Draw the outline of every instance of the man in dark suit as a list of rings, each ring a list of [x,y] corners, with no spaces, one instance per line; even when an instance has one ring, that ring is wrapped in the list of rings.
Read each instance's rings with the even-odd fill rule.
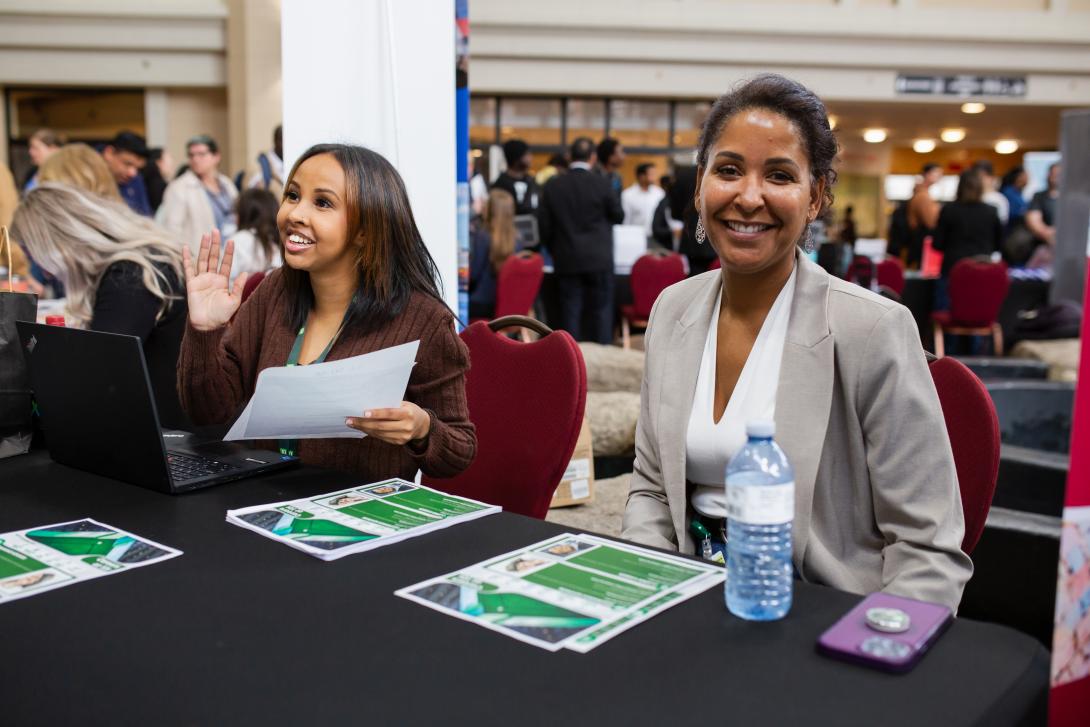
[[[595,152],[595,145],[589,138],[579,137],[571,146],[571,163],[569,173],[555,176],[545,185],[540,213],[540,231],[542,243],[552,255],[560,300],[561,326],[579,340],[587,340],[580,333],[584,302],[593,314],[593,329],[587,339],[610,345],[613,338],[613,292],[614,268],[612,226],[622,222],[624,215],[618,196],[614,192],[608,179],[593,172],[590,163]]]

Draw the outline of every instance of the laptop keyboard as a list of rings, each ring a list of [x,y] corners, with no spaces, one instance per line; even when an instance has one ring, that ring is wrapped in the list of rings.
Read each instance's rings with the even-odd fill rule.
[[[233,465],[209,458],[191,454],[172,451],[167,453],[167,458],[172,480],[179,482],[225,473],[239,468]]]

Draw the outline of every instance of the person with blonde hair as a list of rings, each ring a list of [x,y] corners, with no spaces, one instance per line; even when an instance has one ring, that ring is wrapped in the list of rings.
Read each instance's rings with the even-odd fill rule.
[[[76,186],[45,181],[29,193],[16,211],[10,235],[25,247],[38,264],[62,281],[67,292],[66,316],[68,325],[140,337],[162,424],[168,427],[185,427],[188,423],[178,402],[175,380],[179,351],[188,313],[183,283],[181,244],[150,220],[135,213],[123,201],[108,199]]]
[[[111,200],[121,202],[123,201],[113,176],[105,161],[94,149],[84,143],[72,143],[62,147],[48,158],[41,166],[39,172],[40,183],[55,182],[76,186]]]
[[[516,236],[514,221],[516,206],[515,198],[504,189],[494,187],[490,190],[482,219],[476,224],[471,232],[469,302],[470,318],[490,318],[494,316],[499,271],[505,261],[515,252]]]

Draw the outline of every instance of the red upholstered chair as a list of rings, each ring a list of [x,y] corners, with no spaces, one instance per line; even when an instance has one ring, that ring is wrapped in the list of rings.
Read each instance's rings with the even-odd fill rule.
[[[587,388],[586,370],[581,351],[569,333],[552,330],[535,319],[513,316],[488,323],[476,321],[460,334],[469,348],[471,365],[466,378],[466,392],[470,416],[477,428],[477,456],[467,470],[455,477],[446,479],[423,478],[426,484],[439,490],[502,506],[504,510],[542,519],[572,457],[583,420]],[[527,344],[494,333],[515,326],[530,326],[542,337]]]
[[[248,298],[263,280],[266,274],[265,272],[260,272],[251,273],[246,280],[242,293],[242,302],[245,302]]]
[[[676,253],[649,253],[640,257],[634,264],[631,271],[630,281],[634,304],[622,306],[622,342],[625,349],[630,348],[631,342],[630,330],[631,326],[646,328],[654,302],[664,289],[685,279],[685,268],[682,256]]]
[[[544,262],[541,255],[528,251],[521,251],[510,256],[501,267],[498,275],[496,297],[495,318],[532,315],[532,309],[538,295],[544,275]],[[521,327],[522,339],[527,342],[531,340],[527,327]],[[474,319],[473,322],[485,319]]]
[[[856,254],[853,258],[845,274],[845,279],[868,289],[871,287],[871,283],[875,276],[875,266],[873,260],[866,256]]]
[[[1002,327],[996,322],[1009,288],[1009,280],[1005,263],[995,263],[972,259],[964,259],[955,264],[949,275],[947,284],[950,307],[949,311],[936,311],[932,313],[936,357],[944,356],[944,333],[955,335],[992,335],[994,355],[1000,356],[1004,353]]]
[[[888,257],[877,263],[876,270],[877,280],[879,286],[888,288],[898,296],[902,296],[905,285],[904,268],[900,259],[892,257]]]
[[[971,554],[982,534],[995,490],[1000,460],[1000,431],[995,406],[984,385],[968,367],[953,358],[940,358],[931,362],[929,367],[940,401],[954,457],[964,511],[965,529],[962,550],[967,554]]]
[[[717,257],[712,260],[708,267],[708,271],[709,270],[721,269],[721,260]]]

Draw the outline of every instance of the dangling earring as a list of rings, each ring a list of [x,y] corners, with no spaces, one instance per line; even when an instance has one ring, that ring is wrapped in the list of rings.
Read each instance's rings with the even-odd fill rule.
[[[802,240],[802,246],[805,252],[810,253],[814,252],[815,246],[812,230],[810,223],[807,223]]]
[[[695,230],[695,238],[698,244],[703,244],[706,240],[706,232],[701,219],[698,216],[698,219]]]

